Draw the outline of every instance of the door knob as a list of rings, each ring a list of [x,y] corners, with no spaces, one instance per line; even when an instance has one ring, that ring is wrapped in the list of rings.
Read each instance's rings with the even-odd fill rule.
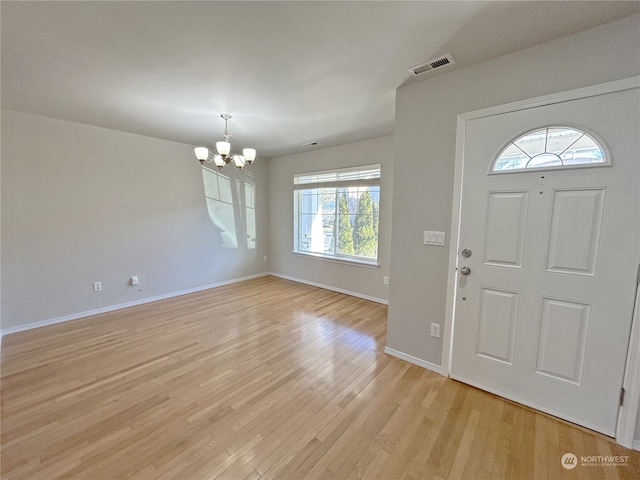
[[[470,267],[466,266],[464,266],[460,269],[460,273],[463,275],[468,276],[471,272],[471,271]]]

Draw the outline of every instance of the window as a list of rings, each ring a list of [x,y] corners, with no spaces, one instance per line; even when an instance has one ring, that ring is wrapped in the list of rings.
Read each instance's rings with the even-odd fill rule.
[[[370,165],[361,167],[294,175],[294,252],[326,257],[361,263],[377,264],[380,187],[380,165]]]
[[[562,127],[548,127],[529,132],[519,137],[508,145],[500,154],[492,166],[491,173],[502,173],[532,169],[544,169],[569,168],[579,166],[599,166],[606,165],[604,151],[594,139],[587,134],[574,128]]]

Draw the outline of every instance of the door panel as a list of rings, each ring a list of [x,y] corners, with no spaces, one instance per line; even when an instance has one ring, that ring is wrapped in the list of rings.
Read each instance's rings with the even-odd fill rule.
[[[513,360],[519,293],[485,288],[482,291],[478,336],[477,354],[509,365],[513,364]]]
[[[451,377],[601,432],[614,436],[630,329],[639,256],[639,166],[640,96],[638,88],[470,120],[466,124],[459,250],[470,249],[471,257],[459,257],[458,265],[470,267],[470,275],[458,274],[452,349]],[[508,142],[530,131],[548,126],[570,126],[584,131],[599,141],[612,165],[586,168],[490,174],[490,165]],[[536,144],[522,145],[522,149],[544,148]]]
[[[485,264],[521,268],[525,234],[528,200],[528,191],[518,192],[490,192],[489,195],[486,227],[485,256]]]
[[[542,298],[542,305],[541,324],[538,344],[537,365],[536,372],[545,375],[564,381],[580,385],[584,366],[584,360],[588,327],[590,316],[590,305],[588,304],[550,298]]]
[[[554,190],[551,211],[551,223],[546,268],[548,272],[595,276],[595,266],[596,266],[604,205],[605,189],[584,189],[582,190]]]

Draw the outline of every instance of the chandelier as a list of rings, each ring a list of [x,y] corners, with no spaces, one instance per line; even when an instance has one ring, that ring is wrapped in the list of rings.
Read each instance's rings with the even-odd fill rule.
[[[216,142],[216,146],[217,154],[214,154],[209,160],[209,149],[205,147],[196,147],[194,150],[196,157],[202,165],[214,162],[216,166],[220,169],[233,161],[235,166],[239,169],[243,168],[245,164],[251,165],[255,159],[256,155],[256,150],[252,148],[244,148],[242,154],[230,154],[231,146],[229,139],[233,136],[228,132],[227,122],[232,116],[228,114],[219,115],[225,120],[225,127],[223,136],[224,140]]]

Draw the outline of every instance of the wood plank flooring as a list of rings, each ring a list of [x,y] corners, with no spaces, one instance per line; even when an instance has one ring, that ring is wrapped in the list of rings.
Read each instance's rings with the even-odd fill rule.
[[[640,479],[640,454],[623,448],[604,437],[519,406],[384,354],[387,306],[272,277],[263,278],[4,337],[1,364],[1,475],[3,480],[75,478],[90,479],[386,479]],[[559,461],[568,451],[580,456],[627,455],[626,466],[580,465],[569,471]]]

